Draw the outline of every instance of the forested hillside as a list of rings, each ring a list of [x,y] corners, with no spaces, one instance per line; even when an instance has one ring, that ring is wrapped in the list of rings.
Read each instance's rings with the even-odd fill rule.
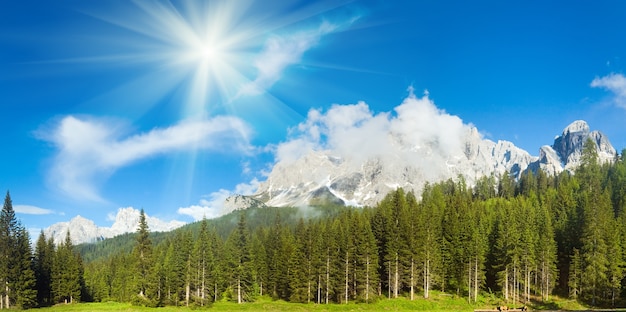
[[[293,302],[329,303],[368,302],[387,297],[406,297],[412,300],[425,300],[435,290],[476,301],[480,295],[494,294],[510,305],[536,300],[546,301],[556,294],[597,306],[625,306],[626,284],[624,267],[626,256],[626,162],[622,157],[611,164],[599,164],[593,143],[589,140],[584,148],[582,164],[573,175],[567,172],[555,177],[528,172],[517,182],[507,176],[481,178],[475,186],[469,188],[462,179],[428,185],[419,198],[400,189],[387,195],[377,206],[366,208],[263,208],[240,211],[216,220],[204,220],[169,233],[149,235],[143,211],[137,234],[117,238],[117,243],[102,242],[82,248],[83,256],[94,260],[85,261],[72,250],[71,240],[55,248],[42,234],[38,241],[33,263],[40,305],[76,300],[133,302],[144,305],[184,305],[205,306],[217,300],[250,301],[261,295]],[[9,279],[11,291],[1,292],[8,302],[25,307],[36,303],[21,298],[19,283],[2,271],[2,281]],[[58,264],[68,259],[77,265],[59,270]],[[102,252],[111,247],[115,252]]]

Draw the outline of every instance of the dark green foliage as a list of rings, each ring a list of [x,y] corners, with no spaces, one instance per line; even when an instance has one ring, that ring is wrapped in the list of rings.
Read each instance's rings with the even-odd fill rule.
[[[52,272],[52,286],[53,302],[58,303],[68,303],[79,302],[81,299],[81,293],[84,288],[84,270],[81,256],[74,249],[69,231],[68,231],[64,242],[57,246],[53,261]]]
[[[293,208],[255,208],[192,224],[168,234],[138,233],[84,247],[85,253],[101,259],[88,263],[86,276],[89,293],[93,300],[133,301],[137,291],[137,279],[132,276],[141,268],[129,269],[127,264],[136,262],[137,248],[133,257],[123,240],[130,240],[140,245],[146,238],[154,243],[149,287],[163,304],[205,306],[217,300],[251,301],[261,295],[294,302],[327,303],[370,302],[380,297],[428,297],[431,290],[444,291],[476,302],[481,294],[494,293],[508,305],[525,304],[532,300],[548,301],[553,293],[572,297],[596,306],[624,306],[626,290],[624,268],[626,252],[626,166],[621,158],[611,165],[599,165],[590,142],[585,144],[583,164],[574,176],[567,172],[555,177],[527,172],[517,182],[506,173],[497,179],[486,176],[470,187],[462,180],[426,185],[420,198],[399,189],[392,192],[374,208],[333,207]],[[101,247],[116,249],[115,256],[106,256]]]
[[[47,306],[52,304],[52,287],[52,272],[54,253],[54,247],[52,239],[46,239],[43,231],[41,231],[36,244],[35,249],[34,268],[36,280],[37,300],[39,306]]]
[[[25,228],[17,221],[12,205],[12,201],[9,193],[7,190],[2,210],[0,213],[0,286],[0,308],[6,308],[17,307],[23,309],[34,307],[37,303],[37,298],[35,274],[33,270],[33,258],[29,235]]]
[[[156,283],[156,273],[154,273],[154,265],[152,247],[152,243],[149,237],[149,230],[146,219],[145,214],[143,209],[141,209],[139,223],[136,238],[136,244],[133,250],[133,258],[135,265],[134,277],[135,291],[137,294],[136,303],[141,305],[150,306],[156,306],[161,300]]]

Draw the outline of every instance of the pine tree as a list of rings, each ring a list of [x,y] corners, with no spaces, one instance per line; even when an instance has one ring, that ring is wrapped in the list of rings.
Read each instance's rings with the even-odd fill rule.
[[[49,306],[52,302],[51,292],[52,290],[51,285],[53,260],[54,254],[54,247],[52,239],[48,240],[42,230],[38,238],[35,249],[35,257],[34,262],[36,282],[37,296],[37,301],[39,306]]]
[[[53,275],[52,273],[53,296],[56,303],[70,303],[79,302],[81,298],[81,291],[84,285],[83,275],[84,271],[81,255],[76,253],[71,239],[69,230],[66,235],[65,241],[58,246],[55,255],[53,263]]]
[[[445,210],[445,200],[441,184],[433,186],[426,186],[422,195],[422,201],[419,207],[420,211],[413,216],[418,219],[418,225],[421,229],[419,239],[421,243],[422,263],[423,291],[425,299],[428,299],[431,288],[435,281],[434,277],[437,271],[441,266],[442,230],[442,220]]]
[[[136,239],[136,243],[133,251],[133,255],[136,265],[134,277],[138,295],[141,300],[146,300],[149,305],[151,300],[157,300],[152,281],[151,282],[153,264],[152,255],[152,243],[149,237],[149,228],[147,223],[145,214],[143,209],[141,209]]]
[[[357,285],[355,291],[358,297],[365,302],[369,302],[374,298],[377,291],[377,287],[379,280],[377,269],[379,265],[378,262],[378,252],[375,238],[370,225],[369,218],[363,213],[359,213],[355,219],[356,223],[355,230],[356,235],[355,242],[355,282]]]
[[[538,212],[537,225],[537,231],[539,235],[536,252],[539,278],[539,287],[542,301],[548,301],[553,288],[556,283],[557,273],[557,245],[555,238],[554,229],[552,223],[552,217],[546,203],[540,206],[540,211]]]
[[[313,269],[314,255],[314,242],[311,231],[312,231],[310,224],[305,224],[303,219],[299,219],[295,229],[295,249],[291,264],[292,270],[290,277],[291,279],[290,283],[291,291],[290,301],[297,302],[311,302],[313,297],[314,273]]]
[[[211,285],[209,282],[210,270],[213,264],[214,260],[213,254],[210,248],[210,239],[206,217],[202,219],[200,231],[194,247],[194,260],[196,275],[195,287],[196,289],[196,296],[200,306],[205,306],[207,299],[207,295]]]
[[[10,308],[15,301],[15,284],[18,279],[15,268],[19,265],[18,247],[17,238],[20,227],[19,223],[16,218],[12,205],[12,201],[9,192],[7,191],[4,202],[2,211],[0,213],[0,308]]]
[[[28,233],[24,227],[21,227],[17,233],[16,241],[17,253],[13,255],[17,257],[14,270],[14,274],[16,281],[14,285],[15,290],[16,306],[25,309],[31,308],[35,306],[37,301],[37,295],[35,275],[33,268],[33,262],[32,251],[30,243],[30,239]]]
[[[251,277],[249,263],[250,259],[249,250],[250,249],[249,242],[249,237],[246,223],[245,214],[241,212],[236,231],[233,234],[235,235],[234,240],[234,266],[234,278],[236,282],[237,302],[241,304],[244,301]]]

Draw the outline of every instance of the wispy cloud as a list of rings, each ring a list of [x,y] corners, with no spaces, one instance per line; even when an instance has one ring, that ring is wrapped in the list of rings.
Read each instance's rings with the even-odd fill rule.
[[[118,121],[102,119],[67,116],[47,131],[42,130],[37,133],[41,139],[51,142],[57,149],[49,175],[50,183],[66,194],[76,199],[96,201],[103,201],[98,192],[95,181],[111,174],[119,168],[152,156],[177,151],[214,150],[227,146],[229,151],[250,152],[249,138],[252,131],[246,123],[236,117],[219,117],[201,120],[186,120],[166,128],[158,128],[147,132],[124,136],[124,126]]]
[[[608,75],[603,77],[597,77],[590,83],[591,87],[602,88],[607,90],[613,93],[613,102],[619,107],[626,109],[626,77],[621,74],[612,73]]]
[[[56,213],[52,210],[41,208],[36,206],[28,205],[14,205],[13,207],[16,213],[35,215],[42,215],[53,214]]]
[[[254,63],[257,70],[257,75],[255,79],[241,88],[238,95],[257,95],[264,92],[280,79],[284,70],[289,66],[300,62],[304,53],[317,45],[322,37],[350,25],[359,18],[353,18],[346,22],[334,24],[326,21],[322,22],[317,28],[288,35],[281,36],[277,35],[272,36],[266,41],[263,49],[256,58]]]
[[[206,198],[202,198],[197,205],[193,205],[186,207],[182,207],[177,210],[179,214],[191,216],[195,221],[200,220],[206,217],[208,219],[218,217],[226,212],[224,209],[224,201],[230,196],[235,194],[244,195],[251,195],[258,189],[259,183],[258,179],[254,179],[248,183],[241,183],[237,185],[234,190],[221,189],[206,196]]]

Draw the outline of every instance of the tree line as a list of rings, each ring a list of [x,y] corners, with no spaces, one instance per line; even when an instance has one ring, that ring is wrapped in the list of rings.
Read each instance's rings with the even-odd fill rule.
[[[420,197],[400,189],[391,192],[376,207],[356,208],[338,208],[321,216],[300,219],[294,222],[278,209],[259,208],[236,212],[236,220],[226,231],[204,219],[195,227],[181,228],[154,245],[142,209],[132,251],[115,253],[83,264],[80,257],[74,251],[68,234],[66,242],[56,247],[41,234],[30,263],[34,276],[36,296],[20,293],[17,275],[0,274],[8,286],[1,293],[8,303],[23,306],[71,301],[118,301],[150,306],[174,305],[205,306],[220,300],[230,300],[242,303],[263,296],[294,302],[328,303],[369,302],[383,298],[405,297],[414,300],[430,297],[432,291],[445,292],[475,302],[483,294],[496,294],[507,304],[537,300],[548,301],[553,294],[568,297],[596,306],[617,306],[626,304],[626,275],[624,269],[626,254],[626,161],[620,157],[610,164],[599,164],[594,142],[586,141],[581,164],[574,175],[568,172],[552,177],[540,170],[535,174],[529,171],[516,181],[507,174],[497,177],[483,177],[470,188],[462,178],[426,185]],[[76,266],[65,270],[53,269],[62,257],[74,259]],[[19,235],[14,235],[11,245],[17,248]],[[12,233],[24,231],[16,226]],[[42,250],[51,256],[39,255]]]
[[[9,191],[7,191],[0,217],[0,309],[7,309],[15,307],[25,309],[40,306],[46,306],[62,302],[70,303],[79,299],[84,292],[83,273],[83,267],[80,255],[75,251],[68,232],[64,243],[54,246],[52,239],[46,240],[42,230],[33,254],[30,238],[26,229],[16,218]]]

